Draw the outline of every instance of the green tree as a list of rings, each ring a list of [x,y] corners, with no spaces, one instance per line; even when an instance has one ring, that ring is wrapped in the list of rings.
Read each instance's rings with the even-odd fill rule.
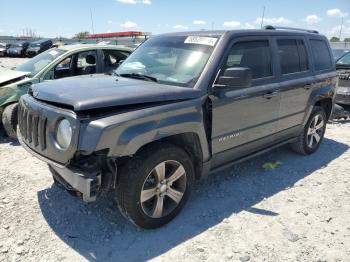
[[[330,38],[330,42],[340,42],[340,39],[338,37],[334,37],[334,36]]]
[[[87,31],[83,31],[81,32],[80,32],[74,35],[74,38],[77,39],[83,39],[87,38],[87,35],[88,37],[90,33]]]
[[[344,42],[350,42],[350,37],[348,37],[344,39]]]

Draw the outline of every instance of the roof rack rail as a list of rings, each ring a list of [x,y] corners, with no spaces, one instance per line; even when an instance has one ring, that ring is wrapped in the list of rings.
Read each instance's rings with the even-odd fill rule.
[[[288,27],[283,27],[268,25],[267,25],[263,27],[265,28],[263,29],[270,30],[286,30],[299,31],[311,33],[317,34],[320,33],[316,30],[311,30],[298,28]]]

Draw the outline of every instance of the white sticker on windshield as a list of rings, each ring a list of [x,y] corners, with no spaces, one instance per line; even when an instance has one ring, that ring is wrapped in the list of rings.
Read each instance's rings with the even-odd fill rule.
[[[208,37],[196,36],[188,36],[185,41],[184,43],[195,44],[199,44],[203,45],[214,46],[216,44],[217,40],[217,38]]]
[[[55,50],[51,50],[49,53],[50,55],[55,56],[59,53]]]

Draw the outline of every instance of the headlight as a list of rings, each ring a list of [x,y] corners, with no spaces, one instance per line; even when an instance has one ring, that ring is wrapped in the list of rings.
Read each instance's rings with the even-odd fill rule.
[[[64,119],[60,121],[57,127],[56,138],[58,145],[63,149],[67,149],[69,146],[71,142],[72,136],[72,128],[68,120]]]

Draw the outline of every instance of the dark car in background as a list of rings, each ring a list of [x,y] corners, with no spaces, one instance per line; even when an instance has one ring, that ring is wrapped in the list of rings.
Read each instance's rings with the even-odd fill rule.
[[[31,42],[25,41],[17,41],[17,42],[10,44],[10,46],[7,50],[7,54],[8,56],[17,57],[22,56],[23,58],[26,54],[27,49],[30,43]]]
[[[350,51],[350,48],[336,48],[332,49],[333,56],[335,61],[336,61],[346,54]]]
[[[53,43],[51,39],[40,39],[42,40],[35,41],[31,43],[30,44],[26,52],[26,55],[29,57],[33,57],[38,54],[49,49],[53,46]]]
[[[7,49],[9,48],[9,44],[5,43],[0,43],[0,58],[2,55],[2,57],[7,55]]]
[[[347,52],[346,54],[339,58],[336,62],[336,67],[339,79],[338,81],[338,85],[336,93],[335,101],[336,105],[336,109],[334,113],[334,118],[337,118],[350,117],[350,52]]]
[[[348,52],[346,53],[338,59],[336,61],[336,69],[339,70],[350,70],[350,52]]]

